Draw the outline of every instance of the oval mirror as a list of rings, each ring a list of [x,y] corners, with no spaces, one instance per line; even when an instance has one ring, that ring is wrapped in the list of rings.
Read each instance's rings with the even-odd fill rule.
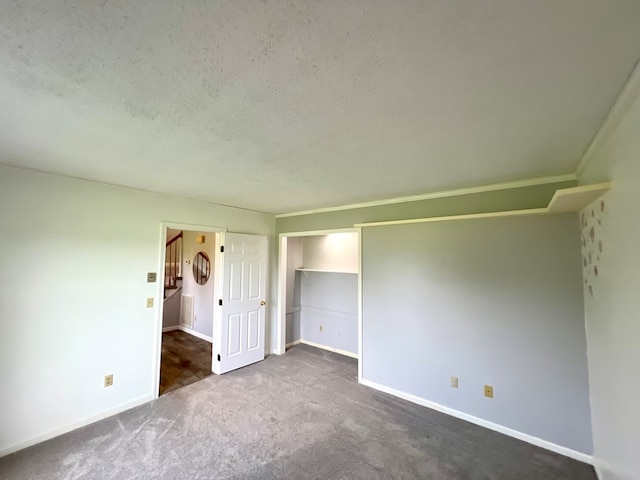
[[[209,278],[210,272],[210,263],[209,258],[205,252],[200,251],[195,255],[193,263],[193,275],[196,282],[200,285],[206,284]]]

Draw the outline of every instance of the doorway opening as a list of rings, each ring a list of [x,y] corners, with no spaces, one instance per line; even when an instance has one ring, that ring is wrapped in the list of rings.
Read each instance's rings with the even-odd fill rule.
[[[280,234],[279,293],[277,343],[276,353],[280,354],[300,343],[327,350],[354,358],[360,359],[361,345],[360,229],[343,229],[322,231]],[[358,360],[359,377],[362,368]]]
[[[215,250],[219,240],[217,232],[166,227],[165,255],[161,278],[163,282],[161,351],[160,356],[160,372],[158,396],[202,379],[212,374],[212,353],[215,288]]]
[[[220,374],[263,360],[265,356],[266,334],[266,307],[268,252],[268,240],[266,236],[226,232],[225,228],[162,222],[161,227],[161,238],[158,270],[164,280],[157,282],[156,350],[153,383],[156,387],[155,398],[160,394],[199,380],[213,373]],[[181,247],[174,246],[176,236],[180,236]]]

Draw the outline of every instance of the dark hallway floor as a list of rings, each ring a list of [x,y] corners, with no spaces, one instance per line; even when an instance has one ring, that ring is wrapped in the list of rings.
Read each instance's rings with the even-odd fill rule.
[[[159,395],[163,394],[200,380],[212,374],[211,368],[212,358],[212,349],[210,343],[179,330],[162,333],[162,350]]]

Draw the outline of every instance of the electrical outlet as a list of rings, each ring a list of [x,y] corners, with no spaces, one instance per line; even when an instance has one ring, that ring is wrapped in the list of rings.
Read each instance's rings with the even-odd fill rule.
[[[485,385],[484,388],[484,396],[488,398],[492,398],[494,397],[493,388],[491,385]]]
[[[320,332],[324,331],[323,330],[323,326],[321,324],[319,328]]]
[[[113,385],[113,374],[109,374],[104,377],[104,388],[109,387]]]
[[[453,388],[458,388],[459,386],[459,382],[458,377],[454,376],[451,376],[450,379],[450,386]]]
[[[152,297],[148,297],[146,301],[146,307],[148,308],[152,308],[154,304],[154,299]]]

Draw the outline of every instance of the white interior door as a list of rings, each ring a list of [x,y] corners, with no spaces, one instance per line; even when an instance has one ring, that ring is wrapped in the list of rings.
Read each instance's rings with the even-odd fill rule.
[[[222,268],[215,324],[213,358],[213,372],[220,374],[263,360],[265,348],[266,293],[267,271],[267,238],[263,236],[231,233],[224,233],[220,235],[222,251],[218,260]]]

